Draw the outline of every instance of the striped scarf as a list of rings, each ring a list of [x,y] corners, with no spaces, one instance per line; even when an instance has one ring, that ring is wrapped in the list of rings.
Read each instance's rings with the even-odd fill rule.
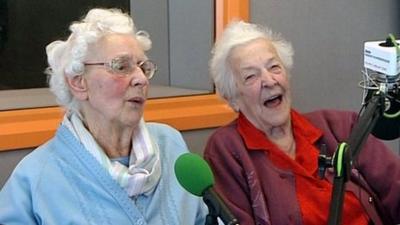
[[[96,159],[110,174],[114,180],[118,182],[122,188],[124,188],[130,197],[133,197],[142,194],[148,194],[152,192],[156,186],[161,176],[161,166],[158,146],[151,138],[144,121],[142,117],[138,126],[134,132],[132,139],[132,147],[129,160],[129,168],[117,161],[112,162],[104,152],[102,148],[98,144],[90,133],[85,127],[79,115],[70,112],[66,114],[62,123],[66,126],[83,145]]]

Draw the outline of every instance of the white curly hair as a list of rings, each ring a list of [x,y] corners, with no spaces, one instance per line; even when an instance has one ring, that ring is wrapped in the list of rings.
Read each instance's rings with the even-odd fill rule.
[[[270,40],[282,61],[283,65],[288,72],[292,68],[293,62],[293,56],[294,52],[291,44],[282,38],[280,34],[274,32],[270,29],[256,24],[253,24],[242,21],[232,21],[226,28],[221,36],[216,42],[211,53],[212,55],[209,65],[210,75],[214,82],[218,93],[221,97],[227,101],[234,110],[238,110],[234,106],[233,101],[235,100],[237,93],[235,82],[232,69],[229,63],[229,58],[232,51],[235,47],[246,44],[256,39],[263,38]]]
[[[89,11],[81,21],[73,22],[68,29],[72,32],[65,41],[61,40],[54,41],[46,46],[47,61],[49,65],[45,72],[49,78],[49,84],[50,90],[56,97],[57,103],[64,107],[75,111],[79,111],[79,105],[71,93],[66,82],[66,77],[72,77],[83,74],[85,69],[83,61],[88,52],[88,48],[89,44],[94,43],[106,34],[129,34],[135,36],[143,50],[146,51],[151,48],[151,41],[147,32],[143,31],[136,31],[134,23],[132,19],[128,14],[124,13],[119,9],[110,9],[94,8]]]

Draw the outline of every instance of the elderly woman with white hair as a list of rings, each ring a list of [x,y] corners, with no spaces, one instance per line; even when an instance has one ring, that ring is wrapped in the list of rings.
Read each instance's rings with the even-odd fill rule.
[[[318,163],[319,149],[325,148],[331,157],[339,143],[347,139],[357,118],[356,113],[331,110],[323,110],[302,114],[291,107],[291,93],[289,72],[292,66],[293,51],[290,43],[266,27],[239,21],[229,25],[215,45],[210,65],[211,74],[218,92],[238,114],[238,118],[229,124],[217,129],[208,140],[204,155],[205,159],[210,163],[216,178],[216,189],[223,197],[230,208],[241,224],[291,224],[316,225],[327,224],[332,188],[333,170],[327,170],[323,179],[318,178]],[[370,136],[354,165],[344,198],[342,218],[343,224],[349,225],[386,224],[400,224],[400,159],[381,142],[374,137]]]
[[[178,131],[166,125],[144,122],[143,113],[150,81],[156,70],[156,65],[144,54],[152,45],[147,33],[143,31],[136,31],[131,17],[117,9],[92,9],[81,21],[72,23],[70,27],[71,33],[66,41],[59,40],[49,44],[46,48],[49,66],[48,70],[50,89],[55,95],[60,105],[64,106],[66,112],[61,124],[53,138],[33,151],[19,163],[0,193],[0,223],[9,225],[18,224],[84,224],[109,225],[146,224],[150,225],[171,224],[204,224],[207,210],[201,199],[186,192],[181,188],[173,173],[173,168],[176,158],[187,151],[187,146]]]

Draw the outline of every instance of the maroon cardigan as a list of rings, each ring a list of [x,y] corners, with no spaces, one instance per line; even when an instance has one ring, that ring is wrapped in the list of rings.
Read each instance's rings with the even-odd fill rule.
[[[302,224],[302,218],[296,195],[294,175],[291,171],[284,171],[274,166],[264,151],[248,151],[242,139],[237,130],[237,120],[216,130],[209,139],[203,157],[211,164],[216,180],[215,188],[222,196],[233,213],[238,219],[240,223],[245,225],[254,224],[278,225],[285,224]],[[356,169],[352,169],[351,182],[347,183],[346,188],[352,191],[360,200],[375,225],[383,224],[388,225],[400,223],[400,157],[387,148],[382,142],[370,135],[354,164]],[[347,140],[357,117],[356,113],[350,112],[327,110],[322,110],[303,115],[315,126],[323,131],[323,137],[318,141],[318,145],[325,144],[330,155],[332,155],[340,142]],[[326,177],[331,181],[334,173],[330,168],[326,173]]]

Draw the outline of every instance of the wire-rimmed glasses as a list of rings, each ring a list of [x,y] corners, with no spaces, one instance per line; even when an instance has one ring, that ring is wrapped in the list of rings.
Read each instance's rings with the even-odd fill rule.
[[[109,62],[84,63],[85,66],[104,65],[107,70],[110,73],[119,75],[126,76],[130,75],[137,67],[139,67],[147,78],[147,79],[151,79],[154,75],[157,70],[157,65],[152,61],[147,59],[142,61],[135,62],[132,57],[128,55],[123,55],[125,56],[119,56],[113,59]]]

